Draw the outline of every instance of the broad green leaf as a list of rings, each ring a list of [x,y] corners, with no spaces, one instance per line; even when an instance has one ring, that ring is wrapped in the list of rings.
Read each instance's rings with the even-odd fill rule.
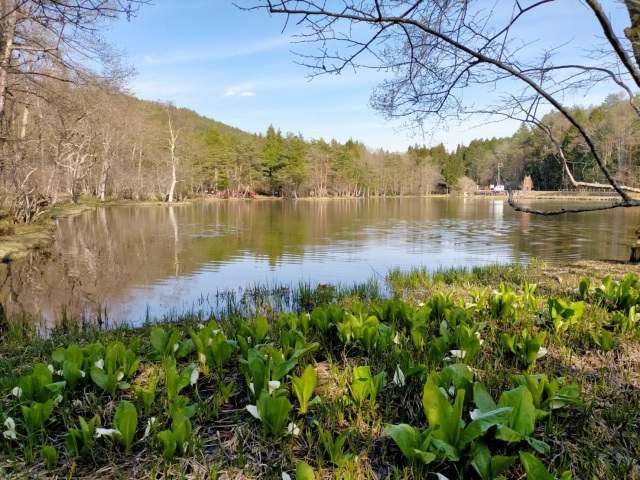
[[[454,406],[451,406],[448,396],[434,383],[432,377],[430,376],[424,388],[423,399],[423,406],[431,428],[439,425],[438,429],[434,431],[434,437],[454,446],[457,444],[460,430],[465,392],[464,390],[457,390]]]
[[[271,435],[280,436],[284,433],[285,425],[289,413],[292,407],[286,396],[269,395],[267,391],[263,390],[260,395],[257,402],[257,408],[266,434]]]
[[[422,433],[416,428],[406,424],[401,424],[397,425],[390,425],[385,428],[385,433],[393,439],[401,450],[407,459],[412,462],[418,459],[423,463],[428,464],[434,461],[437,457],[431,452],[426,451],[430,443],[430,438],[432,434],[431,430]]]
[[[290,371],[297,365],[298,359],[297,357],[293,357],[288,360],[282,362],[274,368],[271,374],[271,379],[277,381],[281,379]]]
[[[307,463],[303,461],[299,461],[296,466],[296,480],[315,480],[315,473],[312,467]]]
[[[497,406],[484,386],[480,382],[476,382],[473,387],[474,397],[474,402],[475,404],[481,412],[488,412],[494,410],[498,408]]]
[[[133,404],[125,400],[121,401],[116,410],[113,423],[115,429],[119,430],[120,433],[115,432],[114,437],[121,447],[124,447],[126,453],[128,453],[131,447],[136,431],[138,419],[137,414],[137,410]]]
[[[525,385],[512,390],[502,393],[499,400],[499,407],[514,407],[508,425],[509,427],[522,436],[528,436],[534,431],[535,427],[536,411],[531,394]]]
[[[150,333],[150,342],[155,351],[159,353],[164,353],[164,349],[166,344],[167,339],[167,335],[165,331],[161,328],[153,328]]]
[[[493,426],[506,423],[512,415],[513,407],[504,407],[481,414],[469,424],[465,428],[460,435],[460,436],[457,446],[460,450],[469,443],[475,440],[490,429]]]
[[[449,461],[456,462],[460,460],[460,455],[456,448],[451,445],[445,441],[438,439],[434,439],[432,443],[437,450],[441,457],[448,459]]]
[[[155,437],[161,442],[163,451],[162,453],[163,457],[167,462],[173,459],[177,446],[177,442],[175,436],[171,430],[166,430],[159,432]]]
[[[519,452],[521,462],[525,470],[526,474],[527,480],[555,480],[555,477],[546,469],[541,461],[535,456],[523,451]]]
[[[307,414],[308,404],[312,396],[317,384],[317,373],[315,369],[312,365],[308,365],[301,377],[291,377],[294,391],[300,404],[300,414]]]

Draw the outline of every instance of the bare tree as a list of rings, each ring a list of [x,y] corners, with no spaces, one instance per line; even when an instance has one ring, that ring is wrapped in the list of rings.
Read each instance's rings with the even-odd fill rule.
[[[168,120],[168,134],[169,132],[168,144],[170,155],[171,173],[171,177],[168,194],[167,195],[167,201],[170,203],[174,202],[174,195],[177,182],[177,173],[179,161],[176,151],[180,134],[180,130],[175,126],[175,111],[176,107],[171,103],[167,103],[164,107]]]
[[[591,28],[599,26],[604,42],[597,46],[583,48],[586,54],[577,61],[567,61],[567,51],[575,46],[570,42],[533,54],[531,40],[520,35],[523,22],[537,13],[552,15],[554,6],[567,0],[513,0],[507,8],[506,1],[494,2],[443,0],[342,0],[338,2],[311,0],[247,0],[241,8],[283,15],[305,29],[298,37],[301,43],[311,42],[318,46],[316,53],[300,53],[300,63],[311,69],[311,76],[329,73],[339,74],[345,69],[373,68],[391,73],[392,77],[373,91],[371,105],[388,118],[403,118],[410,125],[423,128],[427,119],[435,119],[439,122],[463,121],[480,111],[490,111],[492,115],[512,116],[514,111],[526,112],[525,119],[535,124],[550,107],[560,112],[582,137],[608,184],[620,197],[615,207],[640,206],[640,201],[629,196],[629,189],[619,183],[609,168],[586,127],[563,102],[577,92],[587,92],[596,85],[606,84],[627,94],[630,107],[640,116],[640,106],[632,91],[640,87],[640,17],[638,0],[624,0],[632,25],[618,35],[598,0],[575,1],[571,22],[582,21]],[[464,92],[473,87],[482,87],[487,93],[494,92],[495,102],[490,109],[479,107],[465,100]],[[542,213],[516,205],[512,200],[512,206],[518,210]],[[545,214],[566,213],[565,208]],[[567,63],[553,63],[559,58]]]
[[[1,120],[5,113],[7,95],[11,95],[13,89],[22,89],[30,82],[37,82],[39,78],[56,78],[63,81],[82,81],[87,71],[94,73],[87,65],[112,66],[105,74],[114,79],[124,74],[117,61],[118,57],[111,47],[103,41],[100,35],[100,28],[104,22],[122,15],[129,17],[136,14],[138,8],[149,0],[71,0],[62,2],[43,0],[0,0],[0,26],[2,33],[0,37],[0,130],[2,126]]]

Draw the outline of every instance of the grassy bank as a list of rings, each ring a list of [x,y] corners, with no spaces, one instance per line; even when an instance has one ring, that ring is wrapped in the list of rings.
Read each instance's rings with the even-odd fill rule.
[[[296,478],[438,478],[536,478],[638,478],[640,471],[640,321],[636,309],[640,299],[640,281],[622,264],[582,263],[551,269],[542,264],[497,266],[429,272],[390,272],[386,281],[394,297],[382,300],[375,291],[375,283],[338,291],[325,286],[298,292],[308,310],[285,313],[265,288],[257,302],[265,316],[245,315],[238,301],[214,318],[196,314],[181,316],[174,322],[151,321],[137,329],[121,326],[105,331],[85,322],[66,319],[46,337],[39,336],[33,319],[2,318],[0,350],[0,420],[3,424],[0,451],[0,478],[283,478],[283,472]]]

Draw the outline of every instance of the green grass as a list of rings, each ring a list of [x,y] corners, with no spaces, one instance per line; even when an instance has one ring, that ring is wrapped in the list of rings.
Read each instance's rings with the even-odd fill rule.
[[[55,329],[47,331],[31,318],[0,318],[0,424],[10,417],[15,420],[17,439],[0,438],[0,478],[281,478],[284,470],[294,479],[297,462],[306,461],[320,478],[435,478],[435,471],[451,478],[480,478],[471,466],[469,456],[476,443],[463,450],[459,462],[440,458],[427,465],[409,462],[393,440],[384,433],[387,425],[405,423],[423,430],[429,426],[421,398],[428,379],[451,363],[434,353],[432,346],[445,330],[455,332],[443,355],[451,356],[450,350],[459,348],[464,328],[476,327],[483,342],[476,354],[464,359],[474,374],[474,381],[483,383],[494,401],[514,387],[510,377],[527,371],[524,364],[504,346],[502,334],[519,334],[525,329],[548,332],[544,345],[548,352],[529,367],[531,372],[579,386],[581,404],[569,404],[536,421],[531,437],[549,444],[549,453],[537,453],[524,441],[509,444],[495,438],[495,426],[482,435],[492,454],[518,456],[519,450],[534,453],[557,478],[567,469],[577,478],[637,478],[640,473],[640,327],[624,332],[607,324],[616,310],[613,302],[593,290],[585,297],[585,314],[565,332],[557,334],[547,314],[547,298],[562,298],[569,304],[580,299],[575,287],[587,270],[571,267],[561,271],[562,283],[556,280],[557,272],[542,264],[523,266],[517,264],[437,271],[389,272],[387,285],[375,280],[359,285],[254,285],[239,292],[218,292],[216,312],[195,312],[147,322],[136,329],[125,325],[99,329],[95,319],[63,319]],[[134,373],[112,396],[99,387],[91,373],[93,359],[74,387],[66,385],[43,430],[29,433],[20,407],[33,404],[10,393],[23,376],[32,373],[35,363],[51,364],[54,351],[74,344],[81,348],[100,342],[104,347],[119,341],[141,360]],[[300,335],[294,349],[309,348],[283,377],[278,391],[292,406],[283,423],[295,422],[301,433],[296,437],[282,433],[265,436],[262,424],[247,411],[246,405],[257,405],[248,383],[256,371],[242,361],[251,347],[278,360],[284,339],[291,334],[287,322],[296,321]],[[192,333],[212,319],[235,348],[220,370],[209,363],[210,373],[201,373],[195,385],[188,383],[173,398],[168,387],[168,358],[177,355],[177,375],[193,366],[202,370],[198,351],[187,352]],[[126,399],[139,409],[132,449],[127,455],[113,438],[96,438],[88,455],[75,459],[64,440],[69,428],[79,428],[79,415],[88,421],[96,415],[100,428],[112,428],[117,407]],[[195,406],[188,445],[165,461],[159,432],[176,429],[176,400]],[[311,403],[307,415],[300,415],[290,376],[301,376],[308,364],[314,366],[318,381],[313,393],[322,403]],[[354,389],[355,366],[369,366],[372,376],[384,373],[386,383],[375,396],[359,401]],[[607,353],[598,350],[589,332],[608,329],[619,344]],[[178,349],[167,343],[165,356],[156,353],[159,327],[168,334],[177,327]],[[146,390],[157,375],[158,382],[154,400],[145,410],[133,386]],[[422,367],[398,386],[392,382],[397,365]],[[344,432],[344,445],[331,453],[325,446],[315,421],[334,441]],[[46,444],[57,448],[57,464],[49,469],[40,452]],[[536,283],[537,307],[523,300],[523,282]],[[503,474],[508,479],[527,478],[518,458]],[[265,339],[257,346],[252,336],[263,335],[254,319],[262,314],[269,321]],[[500,299],[506,302],[511,294],[515,300],[513,309],[490,307]],[[463,416],[469,424],[475,400],[464,404]],[[604,272],[594,270],[592,285],[599,285]],[[152,416],[157,420],[146,438],[144,429]],[[326,315],[328,328],[319,328],[321,316]],[[472,290],[481,302],[471,306]],[[233,383],[229,396],[220,387]],[[619,281],[623,276],[618,268],[613,276]],[[282,312],[296,313],[285,321]],[[395,295],[386,299],[388,287]]]

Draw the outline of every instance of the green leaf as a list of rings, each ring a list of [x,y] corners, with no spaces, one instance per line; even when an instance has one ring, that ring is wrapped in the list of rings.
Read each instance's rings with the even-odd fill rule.
[[[120,434],[116,433],[114,435],[115,440],[125,449],[125,453],[128,453],[131,447],[136,431],[138,419],[136,407],[131,402],[124,400],[122,400],[116,409],[113,423],[115,429],[119,430]]]
[[[271,396],[263,389],[257,402],[257,408],[265,430],[265,434],[270,435],[279,436],[283,435],[287,418],[292,407],[288,399],[284,396],[279,396],[275,395]]]
[[[491,469],[491,455],[488,446],[483,442],[478,442],[472,453],[471,464],[473,467],[483,480],[493,480],[493,477]]]
[[[312,467],[307,463],[303,461],[299,461],[296,466],[296,480],[315,480],[315,473]]]
[[[503,407],[482,414],[475,419],[462,431],[457,446],[460,450],[469,443],[475,440],[490,429],[493,426],[506,423],[512,415],[513,407]]]
[[[371,371],[369,366],[355,366],[353,370],[353,375],[354,377],[351,386],[351,392],[354,399],[358,401],[363,401],[371,396]]]
[[[526,474],[527,480],[555,480],[555,477],[547,470],[539,459],[532,455],[523,451],[519,452],[521,462],[525,470]]]
[[[545,454],[549,452],[550,451],[550,447],[546,442],[530,437],[525,437],[525,439],[529,445],[533,448],[539,453]]]
[[[298,359],[297,357],[293,357],[288,360],[282,362],[274,368],[271,374],[271,379],[277,381],[281,379],[290,371],[297,365]]]
[[[474,402],[478,408],[482,412],[488,412],[494,410],[498,408],[497,406],[486,389],[485,386],[478,382],[476,382],[473,387],[474,397]]]
[[[301,377],[293,377],[291,378],[294,391],[300,404],[300,414],[307,414],[308,404],[312,396],[317,384],[317,373],[315,369],[312,365],[308,365]]]
[[[90,372],[91,377],[94,383],[100,387],[103,390],[113,396],[115,392],[117,384],[117,377],[114,375],[108,375],[104,370],[97,367],[93,366]]]
[[[509,427],[522,436],[528,436],[534,431],[535,427],[536,411],[531,393],[525,385],[512,390],[505,392],[500,396],[499,403],[499,407],[514,407],[508,425]]]
[[[150,342],[155,351],[159,353],[164,354],[164,349],[166,344],[167,338],[167,334],[163,329],[159,328],[153,328],[150,333]]]
[[[167,461],[171,461],[174,457],[177,446],[177,442],[175,436],[171,430],[165,430],[158,433],[155,437],[162,443],[162,452],[163,458]]]
[[[412,462],[418,459],[424,464],[428,464],[432,462],[437,458],[435,454],[427,451],[432,433],[431,429],[422,433],[416,428],[406,424],[400,424],[398,425],[390,425],[385,428],[385,433],[393,439],[408,460]]]
[[[57,468],[58,460],[58,451],[53,445],[47,445],[42,448],[41,455],[45,462],[47,469],[51,471]]]
[[[451,445],[456,445],[460,429],[460,423],[462,419],[462,410],[465,391],[460,389],[457,393],[454,407],[451,406],[448,396],[433,382],[433,378],[430,376],[424,388],[423,399],[423,406],[431,428],[437,425],[441,428],[434,431],[434,437],[438,439],[442,440]]]

